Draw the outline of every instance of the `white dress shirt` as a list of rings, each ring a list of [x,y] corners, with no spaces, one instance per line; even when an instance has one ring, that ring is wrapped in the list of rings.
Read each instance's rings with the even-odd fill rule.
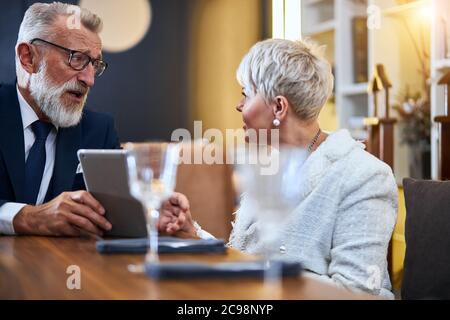
[[[43,204],[53,173],[55,158],[57,128],[54,128],[49,134],[46,141],[46,160],[45,167],[37,199],[37,204]],[[18,89],[17,90],[18,98],[23,126],[25,154],[25,162],[35,141],[35,135],[32,129],[31,124],[39,119],[35,112],[23,97]],[[14,235],[15,231],[13,225],[13,219],[26,204],[9,202],[0,207],[0,234]]]

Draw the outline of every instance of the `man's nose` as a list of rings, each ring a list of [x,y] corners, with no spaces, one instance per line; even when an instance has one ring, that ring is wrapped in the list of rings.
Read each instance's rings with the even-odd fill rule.
[[[89,63],[87,67],[78,73],[78,80],[82,82],[88,87],[93,87],[93,86],[95,82],[95,69],[92,64],[93,63]]]
[[[239,112],[242,112],[242,109],[243,105],[244,104],[240,103],[236,106],[236,110]]]

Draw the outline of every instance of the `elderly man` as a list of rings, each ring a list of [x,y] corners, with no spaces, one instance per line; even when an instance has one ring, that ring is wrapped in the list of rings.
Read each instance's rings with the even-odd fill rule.
[[[102,59],[102,45],[99,35],[102,23],[100,18],[87,10],[74,6],[56,2],[51,4],[36,3],[27,10],[20,28],[16,49],[16,63],[17,85],[0,85],[0,234],[12,235],[17,234],[55,236],[101,235],[113,227],[105,218],[105,208],[85,190],[82,174],[78,172],[77,149],[114,149],[120,147],[112,118],[84,109],[88,93],[95,81],[105,70],[107,65]],[[175,213],[188,210],[188,201],[184,196],[176,193],[163,205],[163,209]]]
[[[99,17],[85,9],[62,3],[55,2],[51,4],[36,3],[27,10],[20,28],[16,49],[16,63],[17,85],[0,85],[0,234],[12,235],[16,234],[54,236],[100,235],[113,227],[105,218],[105,208],[85,190],[82,174],[78,172],[77,150],[82,149],[115,149],[120,147],[112,118],[84,109],[87,96],[97,77],[101,76],[108,65],[102,60],[102,45],[99,34],[103,22]],[[187,198],[176,192],[163,206],[163,210],[175,213],[189,210]]]
[[[100,235],[106,230],[110,230],[112,226],[104,217],[105,209],[90,194],[84,191],[84,185],[82,175],[77,173],[77,150],[81,148],[112,149],[120,147],[114,127],[113,119],[105,115],[84,110],[88,93],[95,81],[105,70],[107,65],[102,59],[102,44],[98,34],[103,24],[99,17],[83,9],[78,17],[72,6],[60,3],[44,4],[36,3],[27,10],[20,28],[16,49],[17,85],[0,85],[0,234],[25,234],[59,236],[78,236],[86,233]]]

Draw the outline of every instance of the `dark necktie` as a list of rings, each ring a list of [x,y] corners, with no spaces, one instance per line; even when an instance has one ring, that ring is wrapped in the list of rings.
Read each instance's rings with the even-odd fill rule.
[[[37,200],[46,162],[46,151],[45,146],[47,138],[54,125],[38,120],[31,125],[36,139],[29,152],[25,167],[25,174],[26,180],[25,195],[26,203],[29,204],[35,205]]]

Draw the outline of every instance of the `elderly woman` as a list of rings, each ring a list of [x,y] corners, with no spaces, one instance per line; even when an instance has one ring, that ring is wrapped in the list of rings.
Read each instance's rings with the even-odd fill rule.
[[[352,138],[346,129],[329,134],[321,130],[318,121],[319,113],[332,92],[333,78],[329,63],[321,57],[314,45],[305,42],[271,39],[256,44],[244,58],[237,72],[237,77],[243,88],[243,98],[236,108],[242,115],[246,130],[279,128],[280,143],[305,148],[310,153],[302,168],[304,178],[299,182],[305,190],[293,214],[294,219],[280,231],[283,245],[279,255],[302,262],[305,269],[348,289],[359,290],[389,298],[393,298],[387,267],[387,249],[396,220],[397,204],[397,187],[390,167],[365,151],[363,145]],[[229,245],[235,248],[250,253],[259,253],[261,249],[252,213],[243,206],[237,212]],[[208,237],[193,219],[188,209],[187,199],[180,195],[178,204],[186,210],[175,210],[165,207],[159,230],[173,234],[180,231],[193,236]],[[177,218],[168,218],[174,212]]]

